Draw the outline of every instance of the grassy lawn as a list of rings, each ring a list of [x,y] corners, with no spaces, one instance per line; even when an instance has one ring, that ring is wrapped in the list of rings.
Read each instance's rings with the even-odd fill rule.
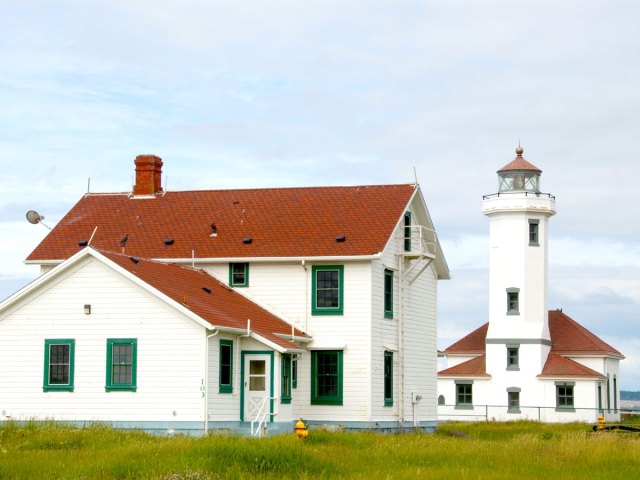
[[[381,435],[373,433],[334,433],[313,430],[306,441],[297,440],[293,435],[276,436],[260,440],[218,435],[201,438],[178,437],[160,438],[137,432],[122,432],[99,427],[81,429],[30,424],[22,427],[10,423],[0,426],[0,479],[181,479],[254,478],[293,479],[353,478],[374,479],[399,478],[485,479],[574,478],[597,479],[636,478],[640,469],[640,433],[592,433],[590,424],[553,425],[523,422],[473,424],[451,423],[442,425],[436,434]]]

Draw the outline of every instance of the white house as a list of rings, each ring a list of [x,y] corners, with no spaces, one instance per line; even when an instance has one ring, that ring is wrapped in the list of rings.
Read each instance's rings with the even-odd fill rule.
[[[162,159],[147,154],[136,158],[136,183],[132,192],[85,194],[28,257],[26,263],[40,265],[43,275],[0,304],[0,419],[50,419],[79,422],[104,421],[116,426],[162,431],[201,432],[216,429],[247,432],[252,421],[255,431],[290,429],[293,420],[358,429],[436,428],[436,334],[437,281],[450,275],[419,186],[402,185],[167,192],[161,188]]]
[[[610,420],[619,419],[619,363],[623,355],[559,310],[549,311],[547,304],[548,225],[550,217],[556,213],[555,197],[540,191],[540,170],[522,157],[523,149],[518,146],[516,158],[498,171],[499,192],[483,198],[483,212],[490,220],[489,322],[447,348],[442,354],[447,358],[448,368],[438,372],[439,411],[440,419],[475,419],[479,418],[516,419],[524,418],[545,421],[595,421],[600,413]]]

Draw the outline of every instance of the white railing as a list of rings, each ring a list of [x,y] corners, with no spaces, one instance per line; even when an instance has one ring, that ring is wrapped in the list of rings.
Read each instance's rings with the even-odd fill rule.
[[[411,231],[411,237],[404,237],[404,241],[411,241],[411,246],[410,251],[404,253],[407,255],[425,255],[423,254],[435,255],[437,246],[436,234],[435,230],[419,225],[413,225],[410,227]]]
[[[254,437],[261,438],[266,432],[266,425],[267,417],[278,414],[270,411],[270,405],[272,400],[276,400],[276,397],[265,397],[263,400],[255,418],[251,422],[251,436]]]

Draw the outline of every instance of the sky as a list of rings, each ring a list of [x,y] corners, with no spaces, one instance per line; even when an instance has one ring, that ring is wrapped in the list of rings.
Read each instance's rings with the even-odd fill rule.
[[[25,220],[26,210],[37,210],[52,227],[85,192],[131,191],[136,154],[156,154],[163,158],[166,189],[176,190],[409,183],[418,177],[453,277],[439,284],[439,348],[444,348],[488,320],[488,219],[481,214],[482,195],[497,192],[497,170],[515,158],[515,149],[520,142],[526,159],[542,170],[542,191],[556,196],[558,214],[550,219],[549,307],[561,309],[626,355],[619,380],[622,390],[640,390],[640,227],[639,202],[640,162],[636,144],[640,135],[640,3],[636,1],[390,0],[135,1],[0,1],[0,239],[0,299],[12,294],[38,275],[38,268],[22,262],[48,231]]]

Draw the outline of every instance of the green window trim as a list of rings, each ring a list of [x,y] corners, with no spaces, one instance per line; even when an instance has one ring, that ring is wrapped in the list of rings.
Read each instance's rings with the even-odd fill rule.
[[[292,388],[295,389],[297,388],[298,372],[298,355],[296,354],[292,354],[291,372]]]
[[[45,339],[43,388],[43,392],[60,391],[72,392],[74,389],[74,375],[75,339]],[[62,379],[55,378],[62,376]]]
[[[411,233],[412,215],[410,211],[406,211],[404,215],[404,219],[403,240],[404,240],[403,247],[405,252],[411,252]]]
[[[313,350],[311,354],[311,405],[343,405],[343,350]]]
[[[312,315],[343,315],[344,307],[344,265],[319,265],[312,267]],[[324,305],[330,301],[334,304],[328,305]],[[318,279],[319,275],[324,278]],[[322,294],[320,299],[318,293]],[[337,282],[337,286],[333,286]]]
[[[393,352],[389,351],[384,351],[383,375],[383,379],[384,383],[383,387],[384,395],[384,406],[393,406]]]
[[[292,356],[289,354],[282,354],[281,359],[281,404],[290,404],[292,397]]]
[[[384,269],[384,291],[383,295],[384,311],[384,318],[393,319],[394,314],[393,307],[393,283],[394,275],[393,271],[389,269]]]
[[[249,286],[249,263],[229,263],[229,286],[236,288],[241,288]]]
[[[219,346],[219,393],[233,393],[233,341],[231,340],[220,339]]]
[[[109,392],[114,391],[136,391],[137,387],[137,339],[133,338],[107,338],[106,382],[105,391]]]

